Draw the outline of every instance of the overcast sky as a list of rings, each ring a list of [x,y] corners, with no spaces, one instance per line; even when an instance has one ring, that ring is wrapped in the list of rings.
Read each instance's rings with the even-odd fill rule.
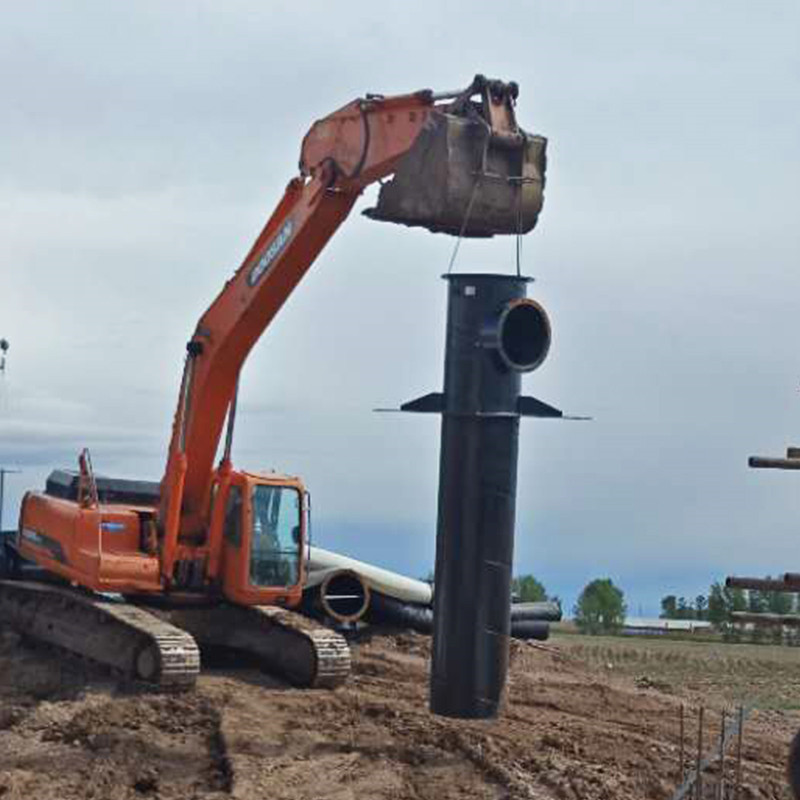
[[[158,480],[162,473],[186,341],[199,317],[245,254],[295,171],[301,139],[311,122],[360,95],[465,87],[477,71],[521,84],[518,117],[523,127],[550,138],[546,198],[538,228],[524,240],[524,271],[537,278],[530,291],[550,312],[555,338],[546,364],[524,379],[524,391],[570,412],[593,415],[592,423],[524,420],[520,446],[515,572],[533,572],[571,607],[580,588],[593,577],[610,576],[625,590],[631,611],[655,612],[664,593],[695,595],[729,573],[765,574],[800,569],[800,475],[747,471],[749,453],[780,455],[787,444],[800,444],[800,240],[797,203],[800,88],[800,6],[795,2],[403,2],[49,2],[3,3],[0,30],[0,334],[11,342],[6,375],[0,381],[0,464],[24,470],[8,478],[5,527],[13,526],[23,489],[40,486],[53,466],[73,466],[80,447],[90,445],[97,472]],[[450,237],[371,222],[358,214],[374,197],[368,192],[251,354],[244,371],[235,457],[238,466],[299,473],[313,492],[316,543],[414,575],[426,574],[434,557],[439,421],[434,417],[371,413],[441,387],[447,263],[454,243]],[[457,271],[513,271],[512,239],[462,244]]]

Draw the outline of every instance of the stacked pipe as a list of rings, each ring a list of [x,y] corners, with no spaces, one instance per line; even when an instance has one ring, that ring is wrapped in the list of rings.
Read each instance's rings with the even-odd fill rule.
[[[782,581],[761,580],[746,578],[728,578],[725,586],[768,591],[782,591],[800,593],[800,573],[785,573]],[[787,447],[786,459],[751,456],[747,463],[751,468],[789,470],[800,470],[800,447]],[[796,626],[800,626],[800,616],[755,614],[746,612],[737,612],[732,615],[735,621],[759,625]],[[800,800],[800,732],[794,738],[790,751],[787,771],[792,792],[796,800]]]
[[[756,456],[751,456],[748,460],[748,466],[752,468],[763,469],[796,470],[800,470],[800,448],[796,447],[787,447],[786,458],[776,458]]]
[[[800,593],[800,573],[787,572],[779,579],[766,579],[747,577],[737,577],[731,576],[726,579],[726,587],[767,592],[777,592]],[[748,459],[748,467],[759,469],[800,470],[800,447],[787,447],[786,458],[779,458],[752,456]],[[774,625],[800,625],[800,616],[786,615],[768,615],[763,613],[749,612],[735,612],[731,615],[735,621],[757,624]]]
[[[405,603],[386,595],[374,594],[368,615],[369,621],[399,625],[424,634],[431,634],[434,629],[434,613],[431,607]],[[558,605],[548,602],[513,604],[510,610],[510,637],[525,640],[546,640],[549,636],[549,623],[561,620],[561,611]]]
[[[745,577],[727,577],[725,583],[726,587],[767,592],[779,592],[800,594],[800,574],[786,572],[781,579],[765,579]],[[774,614],[763,612],[740,611],[731,613],[731,617],[734,622],[770,626],[787,626],[800,627],[800,615],[792,614]]]
[[[769,592],[779,592],[800,593],[800,576],[796,573],[785,573],[783,577],[778,579],[767,578],[739,577],[729,576],[725,580],[726,587],[731,588]]]
[[[363,620],[373,624],[385,624],[401,626],[425,634],[433,633],[433,590],[430,584],[318,547],[310,547],[308,553],[308,573],[305,586],[306,609],[343,625]],[[544,640],[549,637],[549,622],[561,620],[561,608],[556,604],[551,602],[513,603],[510,613],[512,638]]]

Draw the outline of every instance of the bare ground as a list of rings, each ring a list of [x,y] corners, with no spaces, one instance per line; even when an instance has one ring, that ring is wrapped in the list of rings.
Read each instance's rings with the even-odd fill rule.
[[[492,722],[457,721],[434,717],[426,710],[428,639],[410,634],[377,637],[354,645],[354,674],[348,685],[335,692],[293,690],[252,669],[213,668],[204,672],[195,692],[176,696],[123,692],[108,676],[73,661],[23,646],[14,634],[0,632],[0,799],[75,800],[117,798],[269,798],[273,800],[400,800],[449,800],[457,798],[564,798],[568,800],[669,800],[678,782],[679,708],[685,704],[688,730],[695,736],[694,714],[700,702],[707,707],[706,751],[719,734],[719,712],[746,697],[748,685],[754,687],[760,706],[745,724],[742,800],[790,797],[783,778],[785,756],[792,734],[800,725],[800,714],[790,706],[800,699],[795,663],[800,655],[786,649],[773,659],[767,647],[740,652],[708,646],[686,652],[686,647],[564,637],[547,646],[513,645],[508,697],[501,718]],[[709,798],[715,778],[706,778]],[[765,686],[775,687],[768,701]]]

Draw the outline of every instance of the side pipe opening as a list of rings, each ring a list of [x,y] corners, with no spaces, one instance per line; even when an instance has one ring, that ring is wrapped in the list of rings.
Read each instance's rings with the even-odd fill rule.
[[[549,351],[551,339],[551,330],[548,317],[543,307],[533,299],[525,298],[509,303],[501,313],[498,323],[498,351],[501,358],[508,368],[520,372],[529,372],[534,370],[544,362]]]

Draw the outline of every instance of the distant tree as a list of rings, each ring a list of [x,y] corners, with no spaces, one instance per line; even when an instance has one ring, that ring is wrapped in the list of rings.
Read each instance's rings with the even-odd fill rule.
[[[580,595],[573,612],[576,624],[582,632],[591,634],[610,633],[618,631],[624,623],[626,608],[623,591],[615,586],[611,580],[607,578],[594,580],[585,586]]]
[[[748,599],[744,590],[737,588],[730,590],[730,609],[732,612],[745,611],[748,607]],[[739,623],[735,623],[730,626],[729,635],[725,637],[734,642],[739,642],[742,638],[742,625]]]
[[[736,588],[729,591],[730,600],[730,609],[735,612],[747,610],[748,605],[748,601],[744,591],[740,588]]]
[[[660,618],[665,619],[675,619],[677,614],[677,599],[675,595],[666,595],[661,600],[661,611]]]
[[[682,596],[677,599],[677,619],[694,619],[695,613],[689,601],[684,597]]]
[[[701,620],[705,620],[707,617],[708,604],[707,599],[704,595],[700,594],[695,599],[695,607],[694,605],[696,619]]]
[[[519,602],[535,602],[547,600],[547,594],[544,585],[531,574],[515,577],[512,582],[512,593]]]
[[[793,606],[792,596],[786,593],[771,591],[756,592],[749,591],[749,610],[759,613],[768,613],[782,615],[791,613]],[[757,642],[768,636],[775,644],[782,644],[784,639],[783,627],[779,625],[771,626],[767,632],[760,625],[754,625],[752,631],[752,641]]]
[[[748,611],[755,613],[763,613],[768,610],[769,598],[769,593],[756,590],[748,590]],[[764,626],[759,624],[752,624],[750,631],[750,638],[753,643],[760,643],[766,636],[767,632]]]
[[[730,590],[716,582],[711,585],[708,598],[707,611],[707,618],[715,627],[724,632],[729,623],[730,619],[731,603]]]
[[[726,587],[715,581],[710,587],[708,601],[707,619],[722,633],[725,640],[736,642],[740,641],[742,631],[741,624],[734,622],[731,616],[732,612],[746,611],[752,608],[762,608],[763,600],[758,592],[745,593],[742,589]]]

